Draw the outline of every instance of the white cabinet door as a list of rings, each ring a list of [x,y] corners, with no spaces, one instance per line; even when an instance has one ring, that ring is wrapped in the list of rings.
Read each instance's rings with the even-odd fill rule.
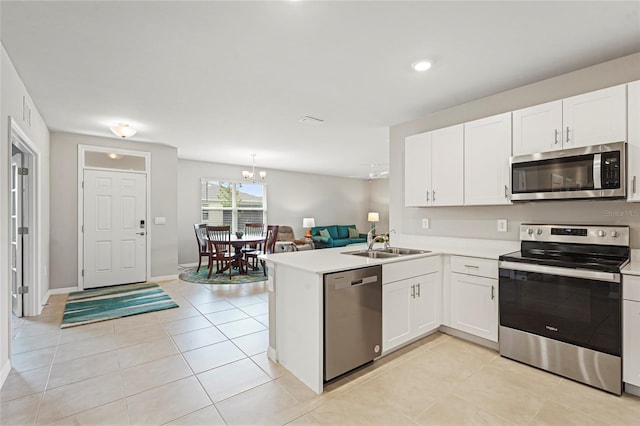
[[[640,302],[637,301],[623,300],[623,381],[636,386],[640,386]]]
[[[383,353],[412,339],[411,317],[410,314],[412,298],[411,289],[413,283],[409,279],[383,285]]]
[[[505,113],[464,124],[464,205],[492,205],[511,204],[509,197],[510,191],[509,187],[510,177],[509,158],[511,154],[511,113]]]
[[[451,273],[450,284],[451,320],[451,327],[492,341],[497,342],[498,332],[498,305],[497,301],[498,283],[496,279],[475,276],[456,273]]]
[[[615,142],[626,141],[626,85],[620,85],[564,99],[563,104],[563,149]]]
[[[513,155],[515,156],[562,149],[562,100],[551,102],[519,110],[513,112]]]
[[[424,133],[410,136],[405,139],[405,206],[426,206],[430,204],[431,178],[431,133]]]
[[[464,170],[463,165],[463,125],[461,124],[431,132],[432,154],[431,160],[432,170],[432,205],[437,206],[455,206],[463,205],[463,174]]]
[[[412,293],[415,294],[411,308],[411,323],[416,337],[437,329],[442,323],[442,287],[439,273],[423,275],[412,279],[412,283],[415,287]]]
[[[640,202],[640,81],[636,81],[628,84],[628,151],[627,155],[628,163],[628,187],[627,185],[628,201]]]

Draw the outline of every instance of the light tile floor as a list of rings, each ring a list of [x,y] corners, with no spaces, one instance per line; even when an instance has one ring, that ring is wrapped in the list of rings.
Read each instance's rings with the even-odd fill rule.
[[[286,424],[424,424],[452,425],[473,424],[640,425],[640,399],[629,395],[617,397],[500,357],[496,352],[440,333],[422,339],[329,386],[323,395],[316,395],[283,368],[266,357],[268,338],[268,303],[265,283],[217,286],[187,283],[176,280],[160,284],[180,304],[179,308],[61,330],[59,326],[66,296],[53,296],[40,317],[13,320],[13,369],[0,392],[0,425],[61,424],[147,425]]]

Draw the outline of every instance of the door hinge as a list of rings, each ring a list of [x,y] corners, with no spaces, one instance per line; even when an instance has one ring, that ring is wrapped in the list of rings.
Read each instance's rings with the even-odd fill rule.
[[[84,232],[84,225],[82,225],[81,230],[81,232]]]
[[[28,234],[28,227],[18,227],[18,234],[20,235],[24,235]]]
[[[81,182],[81,186],[84,190],[84,181]]]
[[[17,170],[18,175],[28,175],[28,168],[20,167]]]
[[[24,294],[29,293],[29,287],[27,286],[20,286],[22,287],[18,287],[17,292],[19,294]]]
[[[84,277],[84,269],[82,269],[81,274],[82,277]]]

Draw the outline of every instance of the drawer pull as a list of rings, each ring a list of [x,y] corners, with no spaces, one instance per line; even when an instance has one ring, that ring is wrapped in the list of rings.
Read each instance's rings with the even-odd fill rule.
[[[491,300],[494,300],[495,298],[495,287],[493,284],[491,287]]]
[[[411,292],[411,297],[415,299],[416,291],[415,293],[416,288],[415,290],[415,285],[413,285],[411,286],[412,294]]]
[[[479,269],[479,266],[477,265],[471,265],[465,264],[464,266],[468,268],[472,268]]]
[[[422,284],[418,283],[417,286],[417,297],[420,297],[420,285]]]

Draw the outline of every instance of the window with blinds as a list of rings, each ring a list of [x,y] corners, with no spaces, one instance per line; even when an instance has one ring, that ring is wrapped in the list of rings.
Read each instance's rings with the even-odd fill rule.
[[[215,226],[230,225],[233,232],[243,231],[246,223],[266,223],[266,208],[265,185],[254,183],[243,183],[225,182],[208,179],[201,179],[201,215],[202,223]]]

